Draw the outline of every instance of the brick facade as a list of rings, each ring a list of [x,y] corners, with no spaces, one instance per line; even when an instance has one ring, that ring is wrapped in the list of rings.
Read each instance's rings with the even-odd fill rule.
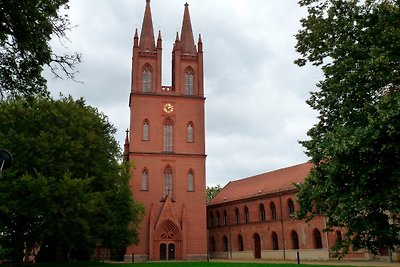
[[[132,83],[129,101],[130,111],[130,128],[125,145],[124,158],[134,164],[130,183],[134,198],[145,205],[146,214],[140,225],[140,244],[127,247],[126,260],[130,260],[133,256],[135,261],[153,260],[196,259],[206,259],[207,255],[206,226],[205,183],[205,140],[203,70],[203,58],[202,43],[200,35],[196,48],[194,41],[189,13],[188,4],[185,4],[181,35],[176,37],[172,53],[172,86],[161,86],[162,71],[161,66],[162,41],[160,31],[156,42],[154,37],[150,6],[151,1],[147,0],[140,37],[136,29],[134,40],[132,63]]]
[[[325,232],[326,224],[325,217],[319,216],[308,222],[293,219],[291,214],[299,208],[296,201],[297,188],[292,184],[303,182],[312,165],[308,162],[298,165],[230,182],[207,204],[207,217],[209,252],[211,258],[251,259],[258,258],[277,260],[297,260],[297,256],[302,260],[330,260],[334,254],[332,248],[336,242],[344,233],[344,229],[336,229],[331,232]],[[375,256],[363,250],[349,253],[345,258],[349,260],[389,260],[388,252],[383,250],[381,256]],[[392,254],[392,261],[399,261],[400,254],[398,250]]]

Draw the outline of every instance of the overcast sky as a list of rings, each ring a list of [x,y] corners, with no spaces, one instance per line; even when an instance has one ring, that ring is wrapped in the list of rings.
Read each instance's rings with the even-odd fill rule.
[[[219,184],[223,186],[230,181],[301,163],[308,160],[297,140],[307,139],[306,132],[316,121],[316,113],[305,103],[310,91],[316,91],[316,84],[321,77],[320,71],[314,67],[299,67],[292,63],[298,56],[294,47],[296,43],[294,35],[300,28],[300,18],[306,16],[306,11],[300,8],[295,0],[193,0],[188,3],[196,43],[200,32],[203,40],[206,102],[206,153],[207,185],[212,186]],[[134,31],[136,27],[140,33],[146,0],[70,0],[70,8],[67,12],[73,25],[77,25],[68,35],[70,42],[65,49],[54,43],[54,47],[64,52],[80,52],[84,61],[77,67],[78,73],[76,77],[81,83],[65,80],[56,80],[48,76],[49,88],[55,97],[60,93],[85,98],[88,104],[96,107],[108,117],[118,130],[116,137],[122,147],[126,130],[129,126],[129,104],[131,61]],[[177,32],[181,29],[185,0],[151,0],[151,6],[155,37],[160,29],[163,43],[163,85],[171,85],[171,59],[172,45]]]

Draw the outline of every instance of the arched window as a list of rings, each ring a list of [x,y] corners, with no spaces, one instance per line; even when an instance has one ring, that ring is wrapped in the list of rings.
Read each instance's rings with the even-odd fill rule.
[[[291,237],[292,245],[292,249],[299,249],[299,243],[298,236],[297,232],[293,230],[290,235]]]
[[[244,250],[243,239],[241,235],[239,233],[238,238],[238,249],[239,251],[243,251]]]
[[[322,239],[320,231],[318,229],[314,229],[313,233],[314,243],[314,248],[318,249],[322,248]]]
[[[193,127],[193,123],[191,122],[189,122],[187,126],[187,141],[188,143],[192,143],[194,142]]]
[[[142,93],[151,93],[151,87],[152,73],[150,65],[147,64],[144,68],[142,74]]]
[[[224,234],[223,239],[223,249],[224,251],[228,251],[228,240],[226,236]]]
[[[237,208],[235,208],[235,223],[238,224],[240,223],[240,216],[239,209]]]
[[[194,94],[193,83],[194,77],[193,72],[190,68],[186,70],[184,78],[184,94],[186,95],[190,95],[190,96]]]
[[[165,198],[168,194],[172,199],[173,195],[173,179],[172,170],[170,166],[167,166],[164,171],[163,178],[163,198]]]
[[[188,185],[187,189],[189,192],[193,192],[194,190],[194,179],[193,170],[189,170],[187,178],[187,187]]]
[[[276,208],[274,202],[271,202],[270,205],[271,216],[271,220],[276,220],[277,218]]]
[[[149,140],[149,134],[150,124],[148,120],[146,120],[148,119],[144,120],[142,127],[142,140],[147,141]]]
[[[147,191],[148,189],[148,171],[145,167],[142,172],[141,181],[141,190],[143,191]]]
[[[260,219],[261,221],[265,221],[266,219],[265,212],[265,208],[263,204],[261,203],[260,202],[259,209],[260,215]]]
[[[223,215],[223,225],[227,225],[227,212],[228,211],[224,210]]]
[[[279,250],[278,236],[277,236],[276,232],[272,232],[271,239],[272,237],[272,242],[273,250]]]
[[[216,216],[216,226],[220,226],[220,213],[221,212],[217,211]]]
[[[213,226],[214,218],[212,211],[211,213],[210,211],[209,216],[208,226],[211,227]]]
[[[289,217],[292,217],[294,214],[294,204],[292,200],[290,198],[288,201],[288,211]]]
[[[248,223],[249,221],[249,211],[247,206],[245,206],[244,209],[244,223]]]
[[[168,118],[165,122],[164,125],[163,133],[164,147],[164,152],[173,152],[173,125],[172,120]]]

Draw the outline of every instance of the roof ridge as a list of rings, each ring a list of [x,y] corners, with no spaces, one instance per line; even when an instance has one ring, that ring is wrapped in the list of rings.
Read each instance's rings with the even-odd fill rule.
[[[265,172],[261,173],[255,175],[242,178],[235,180],[229,182],[235,182],[244,180],[253,178],[264,175],[272,173],[274,173],[285,170],[286,169],[294,168],[299,166],[309,164],[310,162],[308,161],[306,162],[300,163],[290,166],[286,167],[282,167],[278,169]]]

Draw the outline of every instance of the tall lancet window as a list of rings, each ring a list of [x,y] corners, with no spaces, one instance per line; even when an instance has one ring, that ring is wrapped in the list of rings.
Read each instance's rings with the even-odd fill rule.
[[[152,76],[151,67],[148,65],[146,65],[143,70],[142,75],[142,92],[145,93],[151,93],[151,86]]]
[[[185,95],[190,95],[190,96],[194,94],[193,83],[194,85],[194,78],[193,71],[191,69],[187,69],[185,73],[184,82],[184,90]]]
[[[148,119],[144,120],[142,128],[142,140],[144,141],[148,141],[149,139],[149,132],[150,124],[148,120],[146,120]]]
[[[194,190],[194,179],[193,170],[189,170],[187,178],[187,182],[188,188],[186,189],[190,192],[193,192]]]
[[[163,130],[164,152],[173,152],[173,125],[172,120],[168,118],[165,122],[164,125]]]
[[[172,199],[173,193],[173,177],[172,170],[170,166],[168,166],[164,169],[163,180],[163,198],[165,198],[168,194]]]
[[[147,191],[148,189],[148,171],[145,167],[145,170],[144,168],[142,172],[141,183],[141,190],[143,191]]]
[[[187,141],[188,143],[192,143],[194,142],[193,133],[193,123],[191,122],[189,122],[187,126]]]

